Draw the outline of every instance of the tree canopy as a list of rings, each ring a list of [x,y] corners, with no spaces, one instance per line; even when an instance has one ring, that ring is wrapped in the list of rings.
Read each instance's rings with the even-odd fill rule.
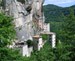
[[[0,47],[4,47],[8,44],[14,39],[15,35],[14,25],[12,21],[13,19],[10,17],[0,13]]]

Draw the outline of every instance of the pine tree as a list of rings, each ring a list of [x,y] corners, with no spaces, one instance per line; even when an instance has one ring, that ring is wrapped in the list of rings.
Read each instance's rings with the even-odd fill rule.
[[[63,32],[63,36],[62,36],[64,41],[68,44],[73,45],[74,45],[75,39],[75,21],[74,10],[72,9],[70,9],[70,14],[66,16],[64,21],[63,24],[63,28],[62,26],[63,29],[62,34]]]
[[[69,46],[67,50],[72,53],[70,55],[72,61],[74,61],[75,55],[75,20],[74,9],[70,9],[70,14],[65,17],[64,20],[62,27],[63,28],[62,33],[62,39],[64,43],[65,44]]]

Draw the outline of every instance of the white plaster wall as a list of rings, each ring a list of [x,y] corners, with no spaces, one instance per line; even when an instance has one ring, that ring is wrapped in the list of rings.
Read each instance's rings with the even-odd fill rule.
[[[30,55],[28,48],[27,44],[26,46],[25,44],[22,48],[22,55],[25,56],[29,57]]]
[[[38,46],[38,50],[40,50],[43,46],[43,42],[42,38],[38,38],[40,39],[37,41],[39,41]]]
[[[46,31],[50,32],[50,24],[48,23],[44,23],[44,31]]]
[[[52,48],[55,48],[56,44],[56,35],[54,34],[52,34]]]
[[[47,27],[45,23],[44,26],[44,31],[47,31]]]
[[[47,31],[51,32],[50,31],[50,24],[48,22],[47,27]]]
[[[33,53],[33,47],[29,47],[28,49],[29,51],[30,56],[32,51]]]
[[[0,13],[3,11],[1,6],[0,9]]]

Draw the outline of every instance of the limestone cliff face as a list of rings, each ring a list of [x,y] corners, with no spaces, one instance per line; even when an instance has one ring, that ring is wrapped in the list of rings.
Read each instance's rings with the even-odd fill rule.
[[[15,29],[17,34],[17,39],[18,37],[19,41],[25,41],[29,39],[33,36],[37,34],[41,34],[39,33],[44,30],[44,26],[43,28],[44,24],[44,17],[42,8],[43,2],[43,0],[3,0],[4,4],[4,9],[6,14],[12,16],[13,16],[14,20],[13,21],[15,25]]]

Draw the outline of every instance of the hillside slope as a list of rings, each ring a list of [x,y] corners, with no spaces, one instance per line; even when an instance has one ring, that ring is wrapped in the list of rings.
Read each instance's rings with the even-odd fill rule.
[[[46,5],[43,7],[45,16],[46,18],[46,22],[54,21],[58,21],[58,22],[63,20],[62,14],[67,15],[70,13],[69,10],[70,8],[74,9],[75,12],[75,5],[70,7],[67,7],[65,8],[54,5],[48,4],[50,5]]]

